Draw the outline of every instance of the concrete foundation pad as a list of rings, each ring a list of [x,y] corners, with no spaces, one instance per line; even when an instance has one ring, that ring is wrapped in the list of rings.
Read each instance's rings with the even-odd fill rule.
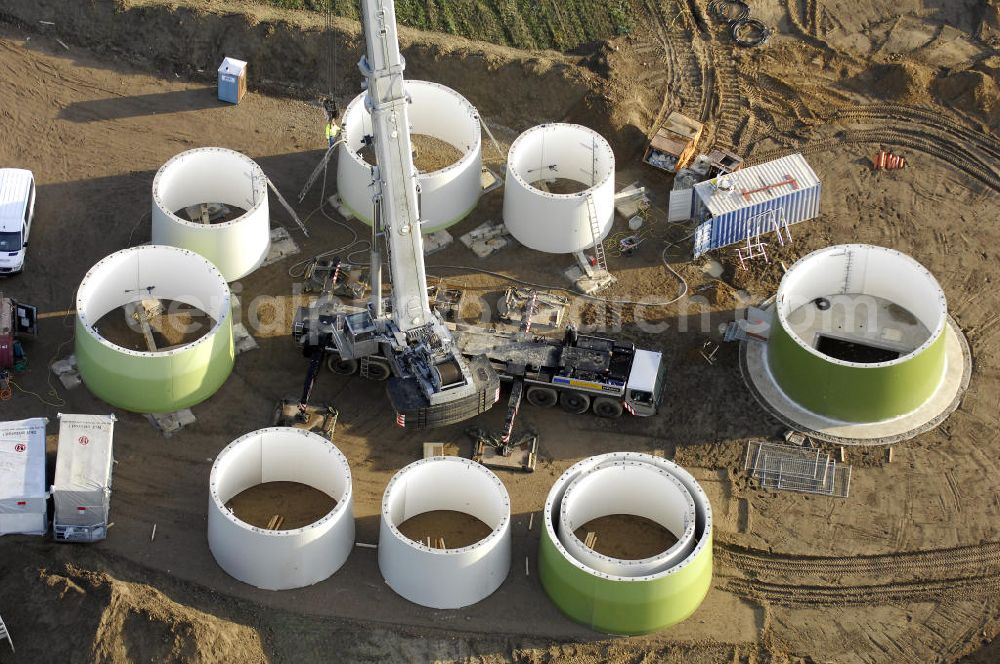
[[[261,265],[263,267],[277,262],[287,257],[300,253],[300,249],[285,228],[279,227],[277,228],[272,228],[270,232],[270,250]]]
[[[596,274],[592,277],[585,274],[581,268],[577,266],[573,266],[564,271],[565,276],[571,281],[580,292],[590,295],[597,293],[609,287],[618,280],[610,273]]]
[[[446,230],[442,230],[424,235],[424,255],[430,255],[446,248],[453,242],[453,236]]]
[[[185,427],[195,423],[196,418],[190,409],[184,409],[172,413],[158,414],[147,414],[146,416],[150,423],[166,437],[168,438]]]
[[[233,330],[235,350],[237,354],[256,349],[260,346],[242,323],[234,325]]]
[[[347,205],[346,205],[338,193],[328,197],[328,201],[343,218],[346,222],[356,217],[353,212]]]
[[[487,221],[472,230],[460,236],[460,241],[471,250],[480,258],[485,258],[510,245],[511,239],[507,233],[506,228],[502,222],[495,222]]]
[[[942,383],[932,397],[915,411],[893,419],[870,423],[853,423],[829,419],[806,410],[785,395],[770,373],[767,362],[768,343],[751,340],[742,341],[740,347],[740,369],[745,383],[761,406],[784,424],[811,437],[828,442],[849,445],[884,445],[907,440],[936,427],[957,408],[968,386],[971,375],[971,355],[967,340],[955,320],[949,317],[945,345],[947,367]]]

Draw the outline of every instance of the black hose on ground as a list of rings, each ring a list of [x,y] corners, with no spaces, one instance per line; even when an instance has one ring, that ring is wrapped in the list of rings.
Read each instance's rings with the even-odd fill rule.
[[[736,21],[748,19],[750,15],[750,6],[743,0],[712,0],[708,6],[709,12],[717,20],[730,23]]]
[[[729,26],[730,34],[735,44],[741,47],[752,47],[764,44],[770,37],[772,33],[771,29],[765,25],[762,21],[750,18],[746,18],[731,22]]]

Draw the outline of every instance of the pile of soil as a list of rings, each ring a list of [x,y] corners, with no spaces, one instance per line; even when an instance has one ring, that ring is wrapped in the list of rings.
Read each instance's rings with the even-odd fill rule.
[[[158,351],[163,351],[175,346],[192,343],[206,334],[215,326],[215,320],[200,309],[177,301],[164,299],[160,301],[162,306],[161,313],[152,316],[148,322]],[[100,318],[94,327],[103,338],[117,346],[131,350],[147,352],[149,349],[139,323],[127,315],[124,307],[117,307]],[[137,311],[143,311],[141,305]]]
[[[928,102],[930,84],[932,77],[932,73],[930,69],[917,63],[904,61],[875,65],[870,72],[874,88],[883,94],[886,98],[903,103],[912,104],[919,104]]]
[[[445,510],[435,510],[411,517],[398,526],[403,535],[412,540],[425,543],[430,539],[435,546],[439,539],[444,539],[446,548],[454,549],[472,545],[488,536],[493,531],[488,525],[472,515],[457,511]]]
[[[1000,93],[996,80],[987,74],[976,70],[968,70],[941,76],[934,82],[933,89],[935,95],[941,102],[973,113],[995,125],[1000,118]]]
[[[616,514],[593,519],[573,532],[582,541],[586,541],[588,533],[593,532],[597,535],[593,550],[604,555],[623,560],[640,560],[654,556],[668,549],[678,541],[676,536],[658,523],[641,516],[622,514]]]
[[[261,528],[267,528],[270,521],[275,515],[279,515],[285,519],[277,530],[292,530],[312,524],[327,514],[335,508],[337,501],[322,491],[302,483],[283,481],[264,483],[251,487],[236,495],[226,503],[226,507],[232,510],[237,518],[251,525]]]
[[[445,141],[428,135],[418,134],[411,134],[411,141],[413,148],[414,163],[419,173],[429,173],[447,167],[461,159],[463,152]],[[373,147],[368,145],[359,150],[359,154],[369,164],[376,165],[376,159]]]
[[[39,569],[25,596],[30,610],[21,615],[31,615],[32,624],[19,619],[17,655],[12,661],[104,662],[110,664],[124,664],[128,662],[179,662],[202,663],[226,661],[258,663],[268,662],[260,636],[254,628],[213,615],[175,601],[152,586],[123,580],[104,572],[81,568],[68,562],[59,572]],[[56,638],[43,638],[47,634]]]

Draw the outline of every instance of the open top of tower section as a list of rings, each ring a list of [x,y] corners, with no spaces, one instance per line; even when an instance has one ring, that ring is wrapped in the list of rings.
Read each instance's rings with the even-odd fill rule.
[[[781,418],[803,430],[833,432],[839,437],[868,439],[908,437],[935,424],[950,412],[969,375],[963,336],[949,319],[944,292],[932,274],[915,260],[897,250],[851,243],[817,250],[796,262],[786,273],[778,289],[766,345],[750,342],[744,358],[744,368],[758,397]]]
[[[421,229],[423,233],[431,233],[456,224],[468,215],[477,204],[481,191],[481,127],[477,109],[459,93],[445,86],[428,81],[406,80],[404,89],[410,100],[408,111],[411,134],[415,142],[414,155],[420,194]],[[343,202],[355,217],[368,225],[372,224],[372,166],[367,159],[372,159],[370,144],[373,134],[371,114],[366,104],[367,93],[361,93],[347,106],[343,118],[344,132],[337,169],[338,192]]]
[[[267,177],[256,163],[241,153],[219,147],[204,147],[186,151],[174,156],[161,167],[154,178],[152,192],[152,242],[194,251],[210,260],[230,283],[254,271],[264,260],[270,247],[270,224],[267,189]]]
[[[504,222],[511,234],[522,244],[531,249],[549,253],[575,253],[592,247],[610,232],[614,218],[615,157],[609,143],[599,134],[582,125],[553,123],[535,126],[522,133],[509,148],[503,210]]]

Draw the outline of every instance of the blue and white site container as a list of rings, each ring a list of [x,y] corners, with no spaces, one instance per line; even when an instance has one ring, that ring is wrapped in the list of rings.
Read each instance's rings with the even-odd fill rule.
[[[802,155],[798,153],[740,170],[694,185],[693,217],[698,224],[695,234],[694,255],[699,256],[710,250],[740,242],[764,233],[812,219],[819,215],[821,184],[815,173]]]

